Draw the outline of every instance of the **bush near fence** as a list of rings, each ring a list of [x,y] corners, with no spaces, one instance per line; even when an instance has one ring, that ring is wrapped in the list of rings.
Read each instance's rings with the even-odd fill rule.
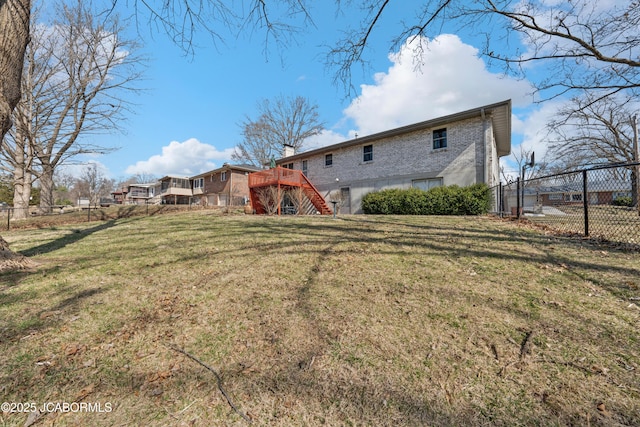
[[[484,184],[475,184],[467,187],[449,186],[436,187],[426,191],[415,188],[407,189],[390,189],[372,192],[365,195],[362,200],[362,209],[365,214],[425,215],[480,215],[488,212],[491,204],[491,194],[488,187]]]

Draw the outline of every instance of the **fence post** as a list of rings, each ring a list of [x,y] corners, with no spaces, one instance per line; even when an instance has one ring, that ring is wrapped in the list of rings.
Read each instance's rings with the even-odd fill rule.
[[[516,184],[517,182],[517,186],[516,197],[517,201],[516,208],[517,208],[516,213],[516,218],[520,219],[520,188],[521,184],[520,177],[517,177]]]
[[[7,207],[7,230],[10,230],[10,223],[11,209],[13,209],[9,207],[8,209]]]
[[[588,189],[587,174],[587,170],[582,170],[583,178],[583,199],[584,221],[584,233],[585,237],[589,235],[589,229],[588,206]]]
[[[503,187],[502,182],[499,183],[498,194],[498,206],[499,214],[500,218],[502,218],[504,209],[503,202]]]

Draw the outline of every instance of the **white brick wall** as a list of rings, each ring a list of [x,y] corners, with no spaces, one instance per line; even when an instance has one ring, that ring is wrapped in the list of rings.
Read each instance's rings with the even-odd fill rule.
[[[307,160],[308,166],[307,176],[323,195],[344,187],[349,187],[351,198],[350,203],[351,213],[361,213],[360,202],[363,195],[371,191],[389,187],[410,188],[414,179],[441,178],[444,185],[458,185],[465,186],[480,182],[492,183],[498,176],[498,162],[490,119],[484,124],[481,118],[477,117],[434,128],[411,132],[402,135],[369,141],[341,148],[328,148],[321,152],[297,159],[294,163],[294,169],[302,169],[302,161]],[[432,136],[434,129],[447,128],[447,148],[433,150]],[[363,145],[373,145],[373,161],[363,162]],[[325,167],[325,154],[332,153],[333,163],[331,167]],[[285,159],[281,159],[281,163],[287,163]],[[483,145],[486,139],[488,148]]]

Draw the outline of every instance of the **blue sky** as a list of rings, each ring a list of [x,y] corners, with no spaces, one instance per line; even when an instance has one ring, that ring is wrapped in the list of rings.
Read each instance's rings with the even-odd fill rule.
[[[514,110],[512,143],[515,147],[522,142],[531,147],[540,146],[540,132],[546,120],[545,106],[532,104],[530,82],[505,77],[499,69],[490,70],[478,52],[481,41],[468,34],[446,32],[432,40],[421,58],[422,64],[417,70],[410,46],[404,46],[402,52],[389,52],[390,41],[398,30],[404,9],[391,10],[376,30],[366,54],[371,66],[366,69],[354,69],[353,82],[357,93],[346,99],[344,89],[333,84],[333,71],[323,63],[326,46],[334,44],[351,19],[348,15],[336,15],[334,2],[323,2],[312,10],[316,27],[309,26],[294,36],[295,41],[283,50],[272,44],[265,47],[263,32],[226,37],[226,44],[214,46],[209,35],[200,32],[196,39],[197,47],[193,56],[187,56],[164,35],[157,33],[150,37],[144,32],[142,53],[150,58],[143,87],[147,90],[133,98],[135,112],[123,125],[125,132],[92,137],[96,143],[120,148],[110,154],[80,159],[98,163],[108,177],[118,180],[137,174],[190,176],[219,167],[230,160],[232,150],[242,139],[239,124],[246,116],[255,118],[257,101],[278,96],[304,96],[319,107],[319,115],[327,126],[324,133],[308,143],[309,148],[340,142],[353,137],[356,133],[360,136],[512,98]],[[401,6],[407,8],[417,1],[406,1]],[[130,35],[139,37],[132,28]]]

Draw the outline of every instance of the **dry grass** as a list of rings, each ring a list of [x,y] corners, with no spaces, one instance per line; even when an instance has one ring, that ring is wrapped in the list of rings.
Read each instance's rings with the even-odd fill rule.
[[[226,404],[211,373],[169,346],[182,348],[219,372],[234,403],[258,425],[439,425],[640,425],[640,301],[640,254],[607,250],[582,241],[555,237],[520,225],[483,218],[417,217],[286,217],[222,216],[201,212],[119,219],[74,226],[13,231],[3,236],[12,246],[40,264],[36,270],[0,275],[0,394],[4,401],[44,403],[81,401],[114,405],[110,413],[54,413],[38,418],[39,425],[104,425],[179,426],[246,425],[245,421]],[[0,414],[0,425],[24,425],[27,414]]]
[[[605,205],[591,205],[588,211],[589,235],[595,238],[604,239],[617,243],[636,246],[640,245],[640,216],[638,210],[634,208]],[[582,205],[574,204],[572,205],[562,205],[555,207],[564,213],[564,216],[550,215],[528,217],[533,222],[550,226],[560,231],[583,234],[585,230],[584,219],[584,209]]]

